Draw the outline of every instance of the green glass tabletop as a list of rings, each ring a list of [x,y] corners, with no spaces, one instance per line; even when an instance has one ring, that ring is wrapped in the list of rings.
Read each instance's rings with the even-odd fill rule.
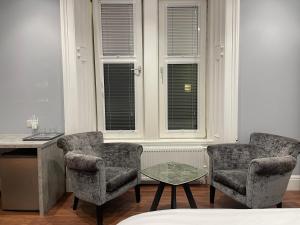
[[[168,163],[164,163],[153,166],[145,169],[141,171],[141,173],[148,177],[161,182],[173,185],[178,185],[185,184],[203,177],[207,175],[209,173],[205,170],[201,169],[185,164],[174,162],[166,162]]]

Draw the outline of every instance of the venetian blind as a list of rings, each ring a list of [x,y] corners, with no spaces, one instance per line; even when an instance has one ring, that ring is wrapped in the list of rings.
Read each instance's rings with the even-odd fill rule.
[[[197,130],[197,117],[198,107],[197,98],[198,66],[197,64],[168,64],[168,129],[171,130],[187,129],[188,130]]]
[[[135,130],[135,107],[134,84],[134,73],[132,69],[134,68],[134,64],[104,64],[104,75],[105,97],[105,110],[106,126],[106,130]]]
[[[133,13],[133,4],[101,4],[101,18],[102,42],[103,56],[134,56],[134,36]]]
[[[169,56],[198,56],[198,6],[192,6],[190,7],[167,7],[167,50]]]

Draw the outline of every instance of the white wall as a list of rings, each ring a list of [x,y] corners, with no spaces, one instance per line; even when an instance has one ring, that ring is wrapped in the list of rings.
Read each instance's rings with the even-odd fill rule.
[[[240,45],[240,69],[239,114],[239,140],[242,142],[248,142],[250,133],[254,131],[268,132],[300,139],[300,0],[241,0],[241,22]],[[300,165],[295,171],[296,174],[300,174]]]

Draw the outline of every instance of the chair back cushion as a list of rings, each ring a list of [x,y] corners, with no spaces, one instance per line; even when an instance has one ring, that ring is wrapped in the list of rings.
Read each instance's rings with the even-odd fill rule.
[[[264,156],[260,156],[265,158],[267,154],[270,157],[277,157],[291,155],[297,158],[298,155],[300,151],[300,142],[294,139],[289,138],[271,134],[263,133],[252,133],[250,139],[250,144],[258,146],[265,149]]]
[[[77,151],[90,155],[96,155],[96,149],[99,149],[99,146],[101,146],[103,142],[103,136],[102,132],[88,132],[84,133],[81,133],[69,135],[59,138],[57,144],[59,148],[62,148],[65,154],[70,151]]]

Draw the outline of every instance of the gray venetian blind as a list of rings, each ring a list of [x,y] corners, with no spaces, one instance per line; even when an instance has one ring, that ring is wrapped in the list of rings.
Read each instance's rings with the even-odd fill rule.
[[[189,129],[193,130],[197,129],[197,111],[198,107],[197,102],[197,90],[198,64],[168,64],[168,129],[171,130],[185,129],[189,130]]]
[[[133,4],[101,4],[101,18],[102,38],[102,42],[103,56],[134,56],[134,37],[133,14]]]
[[[135,130],[135,106],[134,83],[134,72],[131,70],[134,68],[134,64],[104,64],[104,75],[105,97],[105,110],[106,126],[106,130]]]
[[[191,7],[167,7],[167,38],[168,56],[198,56],[198,7],[193,6]]]

